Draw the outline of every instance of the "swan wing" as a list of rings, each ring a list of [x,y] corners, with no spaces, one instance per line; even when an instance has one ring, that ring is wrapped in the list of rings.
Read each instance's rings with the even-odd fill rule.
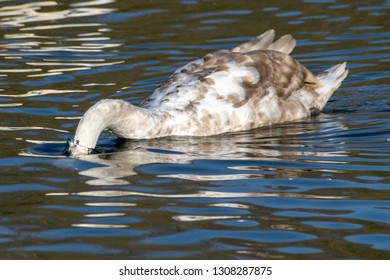
[[[270,30],[248,42],[229,50],[222,50],[208,54],[202,58],[193,61],[178,69],[145,100],[139,106],[146,108],[154,108],[162,111],[183,110],[199,110],[206,105],[208,110],[211,106],[226,105],[236,108],[243,107],[250,99],[252,103],[260,100],[271,88],[275,89],[279,98],[286,99],[294,92],[310,84],[315,85],[318,81],[314,75],[289,55],[295,45],[295,40],[288,34],[273,43],[274,31]]]

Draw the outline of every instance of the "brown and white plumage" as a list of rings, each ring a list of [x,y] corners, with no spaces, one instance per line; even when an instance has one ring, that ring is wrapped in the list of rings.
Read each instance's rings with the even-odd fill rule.
[[[340,85],[348,73],[345,63],[335,66],[316,76],[289,55],[295,46],[295,41],[291,35],[285,35],[273,43],[274,31],[270,30],[248,42],[229,50],[222,50],[209,54],[178,69],[145,100],[138,107],[121,100],[101,100],[87,111],[79,123],[74,140],[69,143],[69,152],[73,155],[87,153],[94,148],[102,129],[109,128],[120,138],[155,138],[173,135],[194,136],[205,136],[250,129],[298,119],[310,116],[314,112],[321,111],[332,94]]]

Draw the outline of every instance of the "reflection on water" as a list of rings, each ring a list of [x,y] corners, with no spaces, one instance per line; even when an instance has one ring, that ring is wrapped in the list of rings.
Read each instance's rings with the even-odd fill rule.
[[[95,5],[101,5],[110,3],[114,1],[93,1],[70,4],[70,8],[58,11],[44,12],[40,10],[45,7],[58,7],[58,2],[54,1],[41,1],[24,4],[8,6],[0,8],[0,16],[4,19],[2,22],[2,26],[7,27],[22,27],[26,26],[26,23],[58,20],[79,17],[91,16],[109,13],[114,11],[114,9],[100,8],[91,8]],[[20,28],[21,31],[28,30],[50,29],[54,26]],[[56,28],[67,27],[67,25],[54,25]],[[82,23],[77,25],[72,25],[72,27],[83,27]],[[19,33],[16,37],[22,36],[24,35]],[[90,6],[87,8],[79,8],[84,6]],[[35,37],[33,33],[31,37]]]
[[[74,23],[50,24],[54,22],[60,22],[65,19],[82,18],[111,13],[116,9],[96,7],[94,6],[111,3],[113,1],[93,1],[70,4],[68,9],[61,9],[56,1],[43,1],[3,7],[0,8],[0,27],[10,30],[4,36],[6,44],[1,44],[0,56],[9,61],[10,68],[0,68],[0,75],[5,77],[15,74],[26,73],[26,83],[33,85],[47,85],[53,83],[54,78],[46,81],[45,77],[57,76],[72,72],[78,72],[120,64],[124,62],[110,59],[110,55],[105,54],[106,49],[112,49],[120,46],[121,42],[115,42],[108,36],[103,35],[112,30],[104,28],[104,24],[98,23]],[[23,98],[36,95],[53,94],[64,94],[74,92],[86,92],[86,90],[74,89],[59,90],[55,89],[40,89],[21,94],[13,94],[9,92],[0,96]],[[14,69],[12,61],[18,61],[24,64]],[[38,35],[43,32],[52,32],[56,31],[54,36]],[[41,11],[50,7],[56,7],[55,11]],[[12,31],[14,27],[18,27],[15,34]],[[68,33],[62,31],[63,29],[72,31]],[[33,81],[27,82],[30,77]],[[84,33],[79,30],[89,31]],[[89,84],[80,86],[91,86]],[[36,78],[44,78],[39,80]]]
[[[389,234],[390,138],[389,125],[390,99],[388,79],[389,22],[387,1],[245,1],[135,1],[94,0],[76,3],[72,1],[2,1],[0,5],[0,142],[0,258],[16,259],[93,258],[129,259],[174,258],[234,259],[241,258],[298,259],[389,259]],[[178,67],[215,49],[230,48],[270,28],[274,28],[278,35],[292,33],[299,40],[293,55],[315,73],[346,60],[351,74],[325,108],[325,113],[316,118],[250,131],[203,138],[174,137],[144,141],[123,141],[106,134],[99,140],[100,153],[73,160],[63,156],[66,140],[73,135],[80,116],[90,105],[103,98],[121,98],[137,104]]]
[[[340,124],[327,121],[324,116],[324,121],[294,123],[294,128],[289,127],[293,124],[282,125],[276,128],[268,128],[232,134],[228,134],[211,137],[188,138],[184,137],[171,137],[146,141],[122,140],[117,143],[117,150],[108,153],[83,156],[82,160],[99,164],[100,166],[81,171],[80,174],[95,178],[96,179],[86,181],[86,184],[101,185],[131,184],[131,177],[127,181],[123,178],[138,174],[136,168],[146,165],[159,164],[169,164],[172,175],[168,172],[157,176],[163,178],[178,178],[199,181],[217,181],[275,177],[292,179],[301,175],[305,165],[295,163],[299,158],[305,162],[333,164],[333,170],[323,170],[329,172],[343,172],[343,166],[338,166],[349,162],[339,159],[347,157],[347,152],[340,149],[327,149],[323,151],[306,147],[315,144],[306,143],[304,137],[298,136],[303,129],[309,134],[314,134],[319,132],[326,133],[330,136],[339,131],[345,130]],[[214,161],[223,161],[223,170],[217,168],[212,175],[214,167],[201,172],[197,169],[198,174],[184,173],[178,173],[178,170],[186,170],[179,165],[190,165],[193,161],[212,166]],[[277,137],[276,130],[284,128],[285,135]],[[338,145],[342,147],[342,143],[334,141]],[[282,168],[284,164],[290,165],[286,168]]]

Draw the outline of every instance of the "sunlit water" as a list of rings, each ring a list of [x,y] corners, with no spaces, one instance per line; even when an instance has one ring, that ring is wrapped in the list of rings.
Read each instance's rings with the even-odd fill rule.
[[[188,259],[384,259],[390,257],[390,101],[389,67],[390,33],[389,1],[185,1],[95,1],[86,2],[66,1],[0,1],[0,259],[62,259],[66,258],[117,259],[183,258]],[[293,55],[315,73],[347,60],[350,75],[325,108],[324,114],[314,118],[257,130],[204,138],[176,137],[145,141],[117,141],[113,135],[103,134],[97,145],[106,152],[77,159],[62,156],[66,140],[73,135],[80,117],[90,105],[103,98],[120,98],[135,103],[142,100],[176,68],[213,50],[232,47],[273,27],[279,36],[289,32],[299,40]]]

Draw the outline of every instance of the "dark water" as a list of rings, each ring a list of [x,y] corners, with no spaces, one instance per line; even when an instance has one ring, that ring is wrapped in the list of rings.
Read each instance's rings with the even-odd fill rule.
[[[390,60],[390,1],[334,1],[330,0],[276,1],[129,1],[97,0],[88,2],[68,1],[0,1],[0,258],[5,259],[120,259],[180,258],[193,259],[390,259]],[[119,98],[136,103],[142,100],[176,68],[213,50],[232,47],[273,27],[279,36],[290,32],[299,40],[293,55],[311,70],[320,71],[347,60],[350,75],[319,117],[257,130],[206,138],[169,138],[156,140],[117,142],[113,135],[102,135],[99,146],[112,152],[76,160],[61,156],[66,140],[73,135],[79,118],[90,105],[103,98]]]

